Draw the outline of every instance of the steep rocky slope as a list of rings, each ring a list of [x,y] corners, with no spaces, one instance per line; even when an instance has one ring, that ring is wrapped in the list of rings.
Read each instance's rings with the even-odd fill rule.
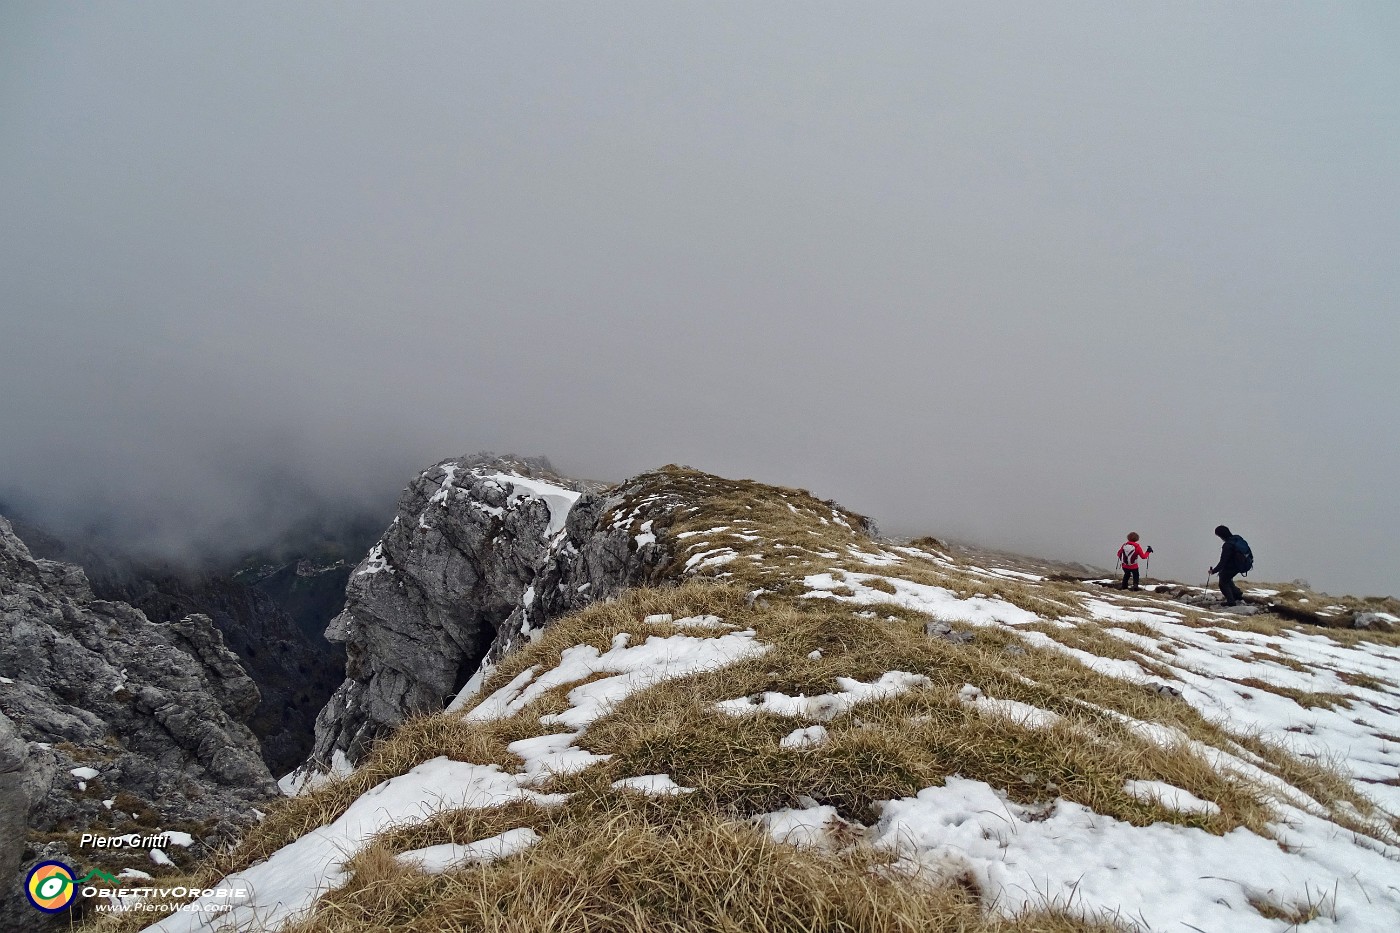
[[[423,472],[404,491],[389,528],[350,577],[344,611],[329,625],[327,639],[345,644],[348,657],[345,680],[317,719],[313,769],[360,761],[371,742],[413,714],[439,710],[486,661],[498,659],[555,617],[631,586],[654,581],[670,555],[650,537],[633,534],[611,514],[636,491],[627,484],[605,493],[589,491],[586,484],[557,475],[544,459],[477,455],[444,460]]]
[[[171,622],[196,613],[208,617],[260,690],[260,700],[248,719],[248,725],[258,738],[263,759],[274,772],[282,773],[298,764],[310,750],[316,715],[334,690],[343,669],[344,655],[338,646],[306,634],[279,604],[258,589],[224,576],[178,573],[158,574],[148,570],[117,581],[108,580],[97,590],[102,597],[131,603],[154,622]]]
[[[258,689],[207,616],[193,615],[158,625],[127,603],[96,599],[81,568],[35,558],[0,517],[0,773],[0,825],[4,825],[5,869],[51,857],[86,862],[92,853],[80,852],[75,844],[81,831],[151,833],[159,829],[190,832],[202,845],[230,837],[276,789],[246,723],[260,701]],[[6,873],[4,919],[11,929],[35,929],[40,916],[22,903],[17,876]]]
[[[551,534],[565,486],[458,463],[429,471],[403,514],[430,524],[446,500],[527,529],[533,561],[470,639],[418,629],[397,635],[452,652],[416,711],[360,754],[356,766],[280,804],[231,852],[206,865],[194,880],[250,889],[247,898],[202,897],[196,904],[229,910],[216,924],[207,913],[177,912],[158,923],[161,931],[204,930],[228,924],[311,933],[490,928],[513,930],[879,929],[986,933],[1182,929],[1281,932],[1299,927],[1389,933],[1400,924],[1400,634],[1314,626],[1248,607],[1224,611],[1197,587],[1128,593],[957,556],[929,541],[906,546],[874,539],[859,517],[807,493],[665,467],[609,490]],[[584,572],[595,534],[648,581],[554,618],[540,599],[586,600],[594,585]],[[361,567],[377,586],[417,590],[413,549],[391,541]],[[486,661],[458,692],[466,640]],[[392,657],[368,639],[363,656]],[[1267,601],[1273,588],[1254,585],[1250,597]],[[497,532],[512,554],[521,537]],[[374,617],[352,615],[347,634]]]
[[[237,559],[161,560],[128,553],[110,542],[58,537],[33,524],[16,522],[13,527],[35,556],[81,565],[97,598],[129,603],[155,622],[177,621],[193,614],[207,615],[257,684],[262,698],[247,723],[259,740],[264,760],[274,773],[282,774],[301,763],[311,750],[315,718],[344,676],[344,650],[323,638],[324,626],[342,609],[350,567],[342,558],[348,548],[355,548],[354,562],[374,537],[364,535],[362,516],[289,532],[284,540],[268,542],[264,552]]]

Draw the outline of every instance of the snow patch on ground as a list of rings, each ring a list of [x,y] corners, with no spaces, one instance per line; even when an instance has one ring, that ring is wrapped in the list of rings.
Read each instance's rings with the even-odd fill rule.
[[[713,528],[699,531],[690,531],[678,533],[675,537],[682,540],[699,535],[714,534],[728,530],[729,526],[717,526]]]
[[[429,874],[438,874],[462,865],[495,861],[522,852],[538,843],[541,837],[531,828],[525,827],[510,830],[504,833],[468,844],[442,844],[406,851],[396,855],[394,859],[401,864],[413,866]]]
[[[700,615],[675,620],[670,624],[683,629],[702,629],[717,630],[738,628],[734,624],[723,622],[719,617],[711,615]]]
[[[1160,781],[1138,780],[1128,780],[1124,786],[1125,792],[1141,800],[1158,802],[1163,807],[1185,813],[1202,813],[1212,815],[1221,812],[1219,806],[1213,802],[1199,798],[1184,789]]]
[[[732,548],[722,547],[696,553],[687,559],[685,566],[687,573],[713,566],[718,566],[732,561],[739,556]]]
[[[668,774],[654,774],[626,778],[613,782],[610,786],[614,789],[623,790],[658,796],[683,794],[694,792],[695,788],[679,786]]]
[[[522,692],[539,671],[539,666],[531,666],[520,673],[506,685],[500,688],[463,716],[468,721],[485,721],[503,718],[526,704],[523,702],[516,704]]]
[[[577,773],[595,764],[607,761],[612,756],[596,754],[573,746],[582,733],[568,732],[529,738],[510,743],[506,748],[525,762],[523,773],[527,778],[527,783],[534,785],[542,783],[554,776]]]
[[[874,553],[865,552],[850,544],[846,549],[852,557],[868,565],[875,566],[888,566],[901,563],[905,558],[885,551],[878,551]]]
[[[811,591],[806,597],[832,598],[857,604],[893,603],[947,621],[961,621],[969,624],[987,626],[1003,624],[1015,626],[1039,622],[1039,616],[1003,600],[984,597],[961,598],[948,589],[891,577],[884,577],[896,588],[893,594],[862,585],[862,581],[874,579],[874,575],[847,574],[845,581],[838,581],[830,572],[806,576],[803,582]],[[840,596],[829,591],[846,586],[854,592],[852,596]]]
[[[572,707],[563,713],[540,718],[542,722],[582,729],[606,713],[609,708],[639,690],[670,679],[714,669],[765,653],[769,646],[757,643],[753,629],[709,638],[680,635],[662,637],[651,635],[640,645],[629,647],[630,634],[619,633],[606,653],[588,644],[565,649],[558,666],[534,679],[534,668],[526,671],[483,701],[481,705],[466,715],[468,720],[478,721],[504,718],[518,711],[551,689],[588,679],[599,673],[617,674],[576,687],[567,695]]]
[[[985,783],[953,776],[941,787],[925,788],[916,797],[886,802],[875,830],[875,845],[898,854],[905,869],[934,879],[969,873],[988,902],[1009,915],[1050,902],[1071,905],[1086,913],[1113,912],[1154,929],[1277,933],[1287,924],[1264,918],[1249,904],[1250,898],[1297,903],[1327,899],[1328,917],[1335,910],[1338,922],[1325,928],[1367,933],[1392,933],[1400,922],[1400,850],[1375,844],[1371,848],[1354,845],[1336,825],[1293,810],[1287,827],[1278,827],[1288,848],[1240,828],[1223,836],[1164,822],[1142,828],[1098,814],[1078,804],[1060,799],[1048,808],[1018,805]]]
[[[975,709],[979,715],[1007,719],[1028,729],[1048,729],[1060,721],[1062,717],[1058,714],[1029,704],[1013,700],[987,698],[980,689],[970,684],[966,684],[959,690],[959,696],[964,706]]]
[[[544,501],[548,506],[550,513],[550,521],[543,535],[546,539],[563,529],[569,512],[582,493],[539,480],[512,474],[495,473],[482,477],[512,488],[508,499],[508,506],[522,498],[532,498]]]
[[[803,809],[786,809],[756,816],[755,821],[769,833],[775,841],[795,846],[828,849],[834,847],[829,831],[832,827],[845,824],[833,806],[824,805]]]
[[[274,929],[309,909],[319,895],[342,884],[346,879],[344,864],[376,834],[396,826],[424,821],[435,812],[468,807],[489,807],[522,800],[550,806],[565,799],[556,795],[541,795],[523,787],[522,776],[503,773],[499,767],[462,763],[439,756],[369,790],[332,823],[316,828],[271,855],[268,859],[224,879],[217,888],[251,888],[252,900],[236,904],[232,898],[204,897],[195,902],[201,909],[170,915],[149,929],[165,933],[176,933],[241,927]],[[230,910],[218,915],[205,912],[215,905],[228,905]]]
[[[828,730],[823,726],[817,725],[795,730],[783,738],[780,742],[781,748],[805,748],[818,746],[826,742],[829,735]]]
[[[846,677],[835,678],[840,691],[811,697],[800,695],[795,697],[777,692],[766,692],[757,698],[751,697],[721,701],[714,706],[718,711],[737,716],[765,712],[783,716],[826,722],[846,713],[860,703],[889,698],[919,686],[927,686],[930,682],[926,676],[899,671],[892,671],[884,674],[873,683],[866,683]]]
[[[333,754],[330,770],[325,772],[306,767],[297,769],[280,778],[277,783],[280,791],[286,796],[293,797],[307,793],[329,782],[349,775],[355,769],[342,750],[336,749]]]

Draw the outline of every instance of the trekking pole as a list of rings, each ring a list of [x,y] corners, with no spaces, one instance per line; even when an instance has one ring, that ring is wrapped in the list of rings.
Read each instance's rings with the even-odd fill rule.
[[[1205,588],[1209,589],[1211,576],[1214,575],[1208,570],[1208,575],[1206,583]]]

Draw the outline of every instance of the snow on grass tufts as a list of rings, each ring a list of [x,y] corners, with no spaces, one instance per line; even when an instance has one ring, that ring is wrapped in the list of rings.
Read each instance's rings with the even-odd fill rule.
[[[808,748],[820,745],[826,741],[829,734],[827,729],[819,724],[795,730],[783,738],[780,743],[780,747],[787,749],[800,748]]]
[[[949,589],[887,576],[883,578],[862,574],[848,574],[845,582],[838,581],[831,573],[807,575],[802,582],[811,590],[807,597],[840,599],[858,604],[894,603],[945,621],[958,621],[974,625],[1028,624],[1040,621],[1039,616],[1003,600],[983,597],[961,598]],[[895,588],[893,593],[863,585],[866,579],[884,579]],[[841,595],[842,586],[851,591],[851,595]]]
[[[786,809],[761,815],[755,819],[770,835],[777,842],[800,847],[833,848],[833,841],[829,831],[833,826],[844,823],[834,806],[823,805],[804,809]]]
[[[501,834],[467,844],[447,843],[410,850],[398,854],[394,857],[399,863],[417,868],[427,873],[436,874],[467,864],[491,862],[523,852],[540,841],[540,836],[531,828],[525,827],[510,830]]]
[[[1023,702],[1006,699],[994,699],[985,696],[980,689],[967,683],[959,692],[959,696],[964,706],[975,709],[980,715],[1003,718],[1029,729],[1047,729],[1061,721],[1062,717],[1055,713]]]
[[[654,774],[626,778],[616,781],[611,784],[612,789],[629,791],[656,796],[672,795],[693,793],[695,788],[679,786],[668,774]]]
[[[469,720],[479,721],[504,718],[520,710],[549,691],[569,684],[588,681],[568,692],[569,710],[540,718],[541,722],[583,729],[629,695],[663,681],[710,670],[763,654],[768,647],[757,642],[752,629],[711,638],[678,635],[666,637],[650,636],[639,646],[629,646],[630,633],[617,633],[608,652],[601,652],[593,645],[577,645],[563,651],[559,665],[536,678],[529,668],[466,715]],[[595,680],[588,679],[602,672],[618,675]]]
[[[795,717],[824,722],[834,719],[861,703],[889,698],[919,686],[927,686],[930,682],[926,676],[901,671],[891,671],[882,675],[872,684],[845,677],[837,677],[836,682],[842,691],[810,697],[800,695],[795,697],[776,692],[765,692],[761,696],[721,701],[714,706],[718,711],[737,716],[765,712],[788,717]]]
[[[1183,789],[1161,781],[1132,780],[1125,783],[1124,790],[1134,797],[1155,802],[1168,809],[1186,813],[1195,813],[1216,814],[1221,812],[1218,804],[1200,798]]]

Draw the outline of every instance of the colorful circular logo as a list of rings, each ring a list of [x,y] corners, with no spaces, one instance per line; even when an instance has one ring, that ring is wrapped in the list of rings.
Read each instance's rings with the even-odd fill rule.
[[[67,909],[75,898],[76,890],[74,874],[71,868],[62,862],[49,861],[37,864],[28,874],[25,889],[27,898],[35,908],[46,913],[57,913]]]

